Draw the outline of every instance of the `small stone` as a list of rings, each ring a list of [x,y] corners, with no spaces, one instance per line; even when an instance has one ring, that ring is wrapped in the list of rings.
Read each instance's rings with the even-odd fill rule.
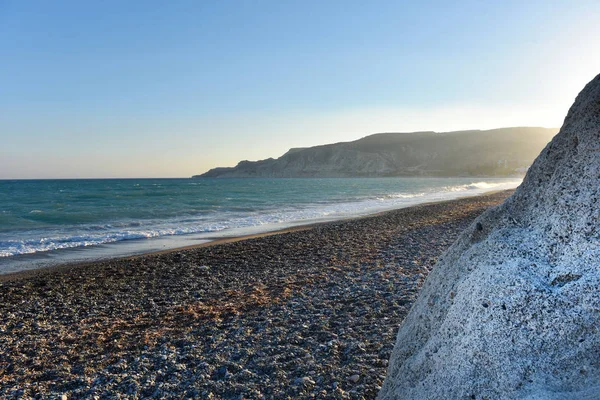
[[[351,375],[348,379],[350,381],[354,383],[357,383],[359,381],[360,377],[358,374],[353,374],[355,375]]]
[[[309,377],[303,377],[295,379],[294,383],[297,385],[304,385],[302,386],[309,385],[313,385],[316,383]]]

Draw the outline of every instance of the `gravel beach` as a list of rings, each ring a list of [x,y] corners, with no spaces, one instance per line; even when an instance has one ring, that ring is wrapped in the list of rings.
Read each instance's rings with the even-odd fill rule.
[[[503,201],[512,191],[503,192],[397,210],[368,217],[316,225],[309,229],[196,248],[11,276],[0,283],[0,398],[138,398],[267,399],[373,399],[382,385],[397,330],[437,258],[481,212]]]

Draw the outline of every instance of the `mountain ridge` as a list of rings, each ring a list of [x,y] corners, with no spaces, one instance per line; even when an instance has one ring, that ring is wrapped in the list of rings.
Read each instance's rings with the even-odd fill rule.
[[[192,178],[253,178],[362,177],[414,176],[505,176],[522,175],[538,154],[557,132],[558,128],[524,127],[511,127],[488,130],[470,130],[446,132],[423,131],[415,132],[390,132],[373,134],[354,141],[333,143],[304,148],[292,148],[279,158],[271,158],[255,161],[242,160],[234,167],[217,167]]]

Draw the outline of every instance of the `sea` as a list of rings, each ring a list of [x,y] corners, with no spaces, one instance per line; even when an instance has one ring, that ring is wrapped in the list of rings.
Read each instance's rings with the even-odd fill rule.
[[[514,188],[520,184],[520,178],[342,178],[320,179],[88,179],[82,180],[0,180],[0,274],[66,263],[88,261],[139,254],[200,244],[223,238],[274,231],[300,225],[357,217],[424,203],[477,195],[490,191]]]

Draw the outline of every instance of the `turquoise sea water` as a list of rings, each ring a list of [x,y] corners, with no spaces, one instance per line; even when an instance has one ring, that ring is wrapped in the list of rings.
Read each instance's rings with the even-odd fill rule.
[[[479,194],[487,191],[515,187],[520,183],[520,179],[457,178],[352,178],[344,179],[146,179],[0,181],[0,273],[30,267],[42,259],[52,263],[98,256],[121,255],[189,244],[181,239],[200,242],[223,236],[260,232],[318,221],[340,219],[427,202]],[[74,259],[65,249],[78,250]],[[28,254],[42,257],[23,259]],[[119,247],[119,243],[129,244]]]

